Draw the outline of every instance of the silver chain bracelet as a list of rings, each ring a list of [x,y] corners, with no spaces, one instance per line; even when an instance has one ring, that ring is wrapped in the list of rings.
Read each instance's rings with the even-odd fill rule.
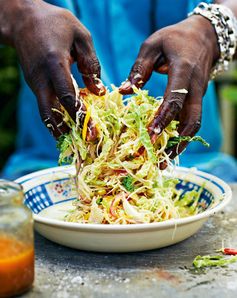
[[[229,65],[232,60],[237,48],[237,20],[236,18],[230,9],[222,5],[213,4],[209,4],[202,2],[187,16],[200,15],[204,17],[210,21],[214,27],[217,35],[220,52],[220,56],[218,60],[214,66],[211,72],[210,78],[213,79],[218,75],[222,73],[228,69]]]

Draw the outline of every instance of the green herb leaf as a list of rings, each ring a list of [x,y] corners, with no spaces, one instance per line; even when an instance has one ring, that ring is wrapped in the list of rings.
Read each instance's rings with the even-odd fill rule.
[[[103,198],[102,200],[102,198],[98,198],[96,201],[97,205],[101,205],[102,203]]]
[[[62,135],[58,138],[56,146],[58,150],[59,148],[60,152],[63,145],[64,141],[67,136],[65,133],[64,135]]]
[[[187,142],[197,141],[201,142],[204,146],[208,147],[210,146],[209,143],[206,142],[202,137],[198,136],[191,137],[189,136],[177,136],[179,137],[174,137],[169,139],[166,149],[167,148],[173,147],[173,146],[178,144],[184,141]]]
[[[126,190],[130,192],[134,191],[134,189],[135,189],[133,184],[134,182],[133,178],[129,175],[128,175],[122,179],[122,184],[125,188]]]
[[[60,136],[57,142],[57,148],[59,149],[60,153],[58,163],[59,165],[66,164],[71,164],[73,161],[72,153],[73,153],[70,147],[71,142],[72,144],[71,135],[69,134],[65,134]]]

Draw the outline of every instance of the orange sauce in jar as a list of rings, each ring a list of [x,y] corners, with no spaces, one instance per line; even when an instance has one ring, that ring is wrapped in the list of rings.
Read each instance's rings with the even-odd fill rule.
[[[24,292],[30,288],[34,280],[34,249],[33,244],[28,245],[12,237],[3,235],[0,234],[0,297],[9,297],[14,296],[20,294]]]

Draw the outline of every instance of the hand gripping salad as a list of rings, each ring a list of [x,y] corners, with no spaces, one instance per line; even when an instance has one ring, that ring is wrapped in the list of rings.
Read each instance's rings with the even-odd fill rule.
[[[78,196],[72,205],[72,209],[65,217],[66,221],[81,223],[114,224],[129,224],[158,222],[174,218],[185,217],[199,212],[199,206],[198,202],[201,190],[198,192],[193,190],[184,194],[176,189],[176,185],[179,181],[170,175],[165,175],[165,171],[159,170],[159,165],[165,161],[168,166],[168,172],[172,172],[173,164],[166,152],[167,148],[184,140],[188,141],[197,140],[209,145],[199,137],[179,137],[177,129],[178,121],[172,121],[160,135],[153,145],[147,130],[147,125],[151,121],[162,101],[148,95],[149,92],[134,88],[135,95],[123,100],[122,96],[114,86],[112,93],[108,91],[104,96],[96,96],[85,89],[79,89],[75,86],[78,98],[82,101],[86,109],[78,111],[75,123],[65,111],[55,111],[63,114],[65,123],[70,127],[70,133],[62,136],[58,142],[58,147],[60,151],[59,164],[68,163],[75,164],[77,170],[76,181]],[[92,128],[97,137],[90,138]],[[83,124],[80,123],[83,117]]]

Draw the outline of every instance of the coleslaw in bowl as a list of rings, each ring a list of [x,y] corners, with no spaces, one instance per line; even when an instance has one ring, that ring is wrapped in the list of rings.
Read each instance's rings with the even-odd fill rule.
[[[74,178],[76,171],[74,166],[63,166],[40,171],[28,175],[15,180],[22,185],[25,193],[25,204],[34,212],[35,228],[40,234],[57,243],[78,249],[106,252],[120,252],[139,251],[158,248],[177,243],[191,236],[198,231],[208,218],[221,210],[227,205],[231,198],[231,189],[227,184],[218,178],[209,174],[192,169],[177,167],[174,173],[174,177],[180,180],[177,187],[184,192],[203,188],[200,197],[200,202],[208,208],[199,213],[191,216],[182,218],[170,219],[160,222],[131,224],[127,225],[115,224],[86,224],[82,223],[66,222],[64,218],[72,207],[72,201],[76,199],[75,182]]]

